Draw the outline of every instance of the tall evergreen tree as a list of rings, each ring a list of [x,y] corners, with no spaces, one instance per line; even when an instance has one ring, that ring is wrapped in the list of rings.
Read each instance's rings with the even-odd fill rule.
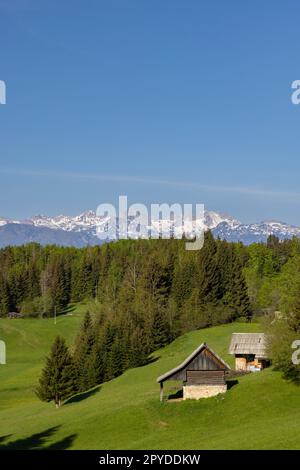
[[[172,286],[172,293],[174,297],[179,308],[183,305],[183,304],[189,297],[195,285],[196,267],[195,263],[194,258],[187,257],[187,259],[183,259],[182,262],[177,264],[174,271],[174,276]],[[190,255],[190,253],[187,254]]]
[[[146,364],[147,360],[147,346],[145,343],[144,335],[142,330],[138,325],[133,332],[131,336],[130,349],[130,358],[129,363],[130,367],[137,367]]]
[[[243,317],[250,321],[252,317],[251,313],[250,302],[248,294],[248,290],[240,261],[236,256],[233,269],[233,280],[234,278],[233,287],[233,296],[232,294],[233,302],[233,306],[237,314],[237,317]]]
[[[92,355],[95,343],[96,343],[95,331],[90,313],[88,311],[85,315],[79,334],[76,339],[75,346],[74,355],[74,359],[76,367],[78,379],[78,387],[80,391],[84,391],[96,384],[93,382],[93,374],[91,370],[93,361]]]
[[[169,325],[163,309],[159,307],[155,309],[154,314],[152,325],[151,336],[151,342],[153,350],[160,348],[164,346],[170,342],[171,333]]]
[[[6,281],[0,272],[0,316],[6,316],[9,311],[10,305],[10,301],[9,294],[8,285]]]
[[[215,302],[219,300],[221,296],[220,287],[220,279],[218,267],[216,258],[217,246],[212,234],[209,230],[205,235],[204,245],[198,256],[198,278],[199,294],[202,301],[210,303]]]
[[[58,309],[62,309],[67,306],[69,300],[69,296],[68,275],[65,268],[63,259],[59,258],[54,261],[52,268],[51,290],[51,294],[53,305],[53,307],[57,307]]]
[[[89,382],[92,386],[100,384],[105,380],[106,362],[107,357],[105,352],[103,343],[102,338],[98,338],[93,347],[90,358],[89,365],[88,378]]]
[[[63,337],[58,336],[55,340],[52,346],[50,356],[46,358],[46,365],[42,372],[36,392],[40,399],[47,402],[54,401],[56,408],[61,407],[62,401],[73,395],[77,391],[76,380],[76,374],[73,360]]]

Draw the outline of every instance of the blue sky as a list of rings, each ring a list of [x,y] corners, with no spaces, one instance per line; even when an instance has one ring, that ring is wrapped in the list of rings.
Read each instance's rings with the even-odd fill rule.
[[[0,0],[0,78],[7,84],[7,104],[0,107],[0,215],[21,218],[40,213],[52,215],[60,213],[75,214],[104,202],[116,202],[119,194],[127,194],[131,203],[167,202],[204,203],[207,208],[230,213],[245,222],[276,219],[300,225],[300,138],[300,107],[291,104],[291,82],[300,78],[299,1],[270,1],[130,0]]]

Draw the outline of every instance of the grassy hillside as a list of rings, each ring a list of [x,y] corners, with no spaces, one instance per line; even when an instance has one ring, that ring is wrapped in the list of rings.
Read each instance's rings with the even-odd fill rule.
[[[295,386],[284,382],[278,373],[269,370],[240,378],[239,383],[231,388],[226,395],[199,401],[173,402],[159,403],[159,387],[156,383],[156,377],[177,365],[204,340],[232,365],[232,358],[226,353],[232,332],[253,332],[261,330],[258,324],[249,325],[238,323],[193,332],[185,335],[154,355],[155,361],[146,366],[128,371],[122,376],[72,400],[57,411],[53,405],[40,402],[33,393],[45,356],[54,337],[60,332],[71,342],[81,321],[81,315],[59,317],[56,326],[52,320],[0,320],[0,338],[7,342],[7,365],[0,367],[0,449],[11,448],[107,449],[192,449],[300,449],[300,390]]]

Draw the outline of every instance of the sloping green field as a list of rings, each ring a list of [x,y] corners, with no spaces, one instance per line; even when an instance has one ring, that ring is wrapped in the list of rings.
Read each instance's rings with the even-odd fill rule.
[[[50,320],[0,320],[0,338],[7,342],[7,365],[0,367],[0,449],[48,448],[67,449],[300,449],[300,389],[282,380],[279,374],[270,370],[242,377],[225,395],[199,401],[173,402],[159,403],[159,387],[156,381],[157,377],[177,365],[201,343],[205,341],[228,362],[233,365],[232,357],[226,354],[232,332],[253,332],[261,330],[260,326],[237,323],[193,332],[183,336],[167,347],[154,354],[155,361],[146,366],[128,371],[122,376],[72,400],[57,411],[53,405],[40,402],[33,392],[45,357],[55,336],[60,333],[72,342],[81,321],[81,315],[59,317],[56,325]]]

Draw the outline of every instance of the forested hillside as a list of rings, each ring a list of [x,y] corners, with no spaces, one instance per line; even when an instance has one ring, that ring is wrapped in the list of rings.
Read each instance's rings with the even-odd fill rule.
[[[90,371],[83,367],[82,389],[117,376],[129,367],[145,364],[150,353],[165,345],[184,332],[196,329],[230,322],[239,318],[250,321],[253,316],[280,310],[283,314],[293,311],[300,291],[300,240],[296,239],[281,242],[275,237],[270,237],[267,244],[254,244],[249,247],[214,239],[211,233],[207,232],[204,247],[201,251],[186,251],[184,240],[147,240],[125,241],[81,249],[52,246],[42,247],[36,244],[0,249],[0,316],[6,316],[9,311],[19,310],[25,317],[46,317],[52,315],[55,309],[58,314],[67,312],[73,302],[88,301],[91,315],[86,317],[75,347],[79,369],[82,359],[86,365],[87,355],[92,365]],[[121,356],[122,362],[115,359]]]
[[[79,249],[53,246],[42,247],[36,244],[30,244],[20,247],[11,247],[0,250],[0,271],[1,315],[5,315],[10,311],[19,310],[26,316],[44,316],[51,315],[56,307],[58,312],[63,311],[69,303],[92,299],[99,303],[104,314],[112,316],[120,311],[142,316],[149,323],[156,319],[155,313],[158,306],[160,312],[164,311],[163,318],[169,322],[170,330],[199,327],[249,314],[250,309],[244,277],[242,271],[247,261],[247,249],[241,245],[214,240],[211,234],[207,232],[205,246],[201,251],[187,252],[182,240],[153,240],[121,241],[102,246]],[[207,313],[211,304],[218,308],[218,319]],[[185,313],[191,311],[195,313],[191,316]]]
[[[103,313],[132,310],[142,312],[153,310],[156,303],[169,313],[163,316],[169,319],[171,328],[190,329],[260,312],[265,309],[289,311],[300,289],[300,241],[296,238],[282,242],[271,236],[266,244],[256,244],[246,247],[241,244],[215,240],[208,231],[204,248],[200,251],[187,252],[184,248],[184,242],[180,240],[146,240],[124,241],[79,249],[54,246],[42,247],[35,243],[17,247],[10,247],[0,250],[0,315],[5,316],[10,311],[20,311],[26,316],[50,316],[56,307],[59,314],[71,303],[91,299],[98,302]],[[216,318],[209,308],[210,304],[219,311]]]

